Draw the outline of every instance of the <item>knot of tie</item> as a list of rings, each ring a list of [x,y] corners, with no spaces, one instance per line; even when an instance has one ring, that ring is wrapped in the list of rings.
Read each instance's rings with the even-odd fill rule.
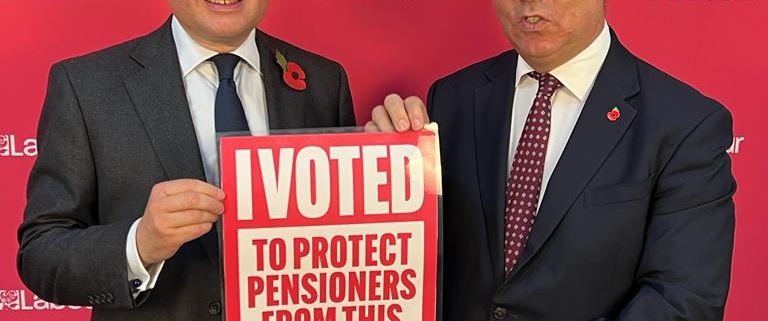
[[[228,53],[222,53],[209,58],[216,66],[219,78],[220,81],[225,80],[233,79],[234,75],[234,70],[236,66],[241,59],[240,57],[234,54]]]
[[[563,85],[557,78],[552,75],[548,73],[544,74],[534,71],[528,73],[529,76],[537,80],[539,84],[537,96],[543,94],[549,97],[559,88],[563,87]]]

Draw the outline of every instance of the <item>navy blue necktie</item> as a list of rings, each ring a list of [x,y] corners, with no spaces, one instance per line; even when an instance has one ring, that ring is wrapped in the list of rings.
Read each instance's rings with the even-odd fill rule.
[[[237,94],[236,85],[234,81],[234,70],[241,58],[233,54],[226,53],[219,54],[209,59],[215,63],[218,72],[219,80],[219,85],[216,93],[215,104],[215,126],[216,132],[228,132],[249,131],[247,120],[243,108],[242,104]]]

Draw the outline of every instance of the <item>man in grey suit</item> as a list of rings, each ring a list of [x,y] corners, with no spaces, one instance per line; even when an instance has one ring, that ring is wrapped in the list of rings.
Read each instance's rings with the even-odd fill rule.
[[[151,34],[95,53],[57,63],[52,69],[38,131],[39,156],[30,174],[26,211],[19,233],[18,270],[25,284],[43,299],[60,304],[93,306],[92,320],[221,320],[222,305],[219,251],[214,226],[223,208],[224,193],[215,186],[218,175],[214,103],[221,73],[209,59],[221,53],[233,53],[239,57],[233,76],[251,133],[284,128],[352,126],[355,122],[346,73],[339,64],[267,35],[256,28],[264,15],[268,0],[169,0],[174,16]]]

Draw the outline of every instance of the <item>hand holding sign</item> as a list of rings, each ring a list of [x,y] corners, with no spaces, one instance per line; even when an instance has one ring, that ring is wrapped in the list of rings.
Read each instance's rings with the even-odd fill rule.
[[[418,131],[423,129],[425,124],[429,124],[429,120],[426,107],[422,100],[415,96],[410,96],[404,99],[400,96],[396,94],[390,94],[385,97],[383,105],[378,105],[372,109],[372,120],[365,124],[365,132],[390,132],[395,131],[402,132],[410,130]]]
[[[223,209],[224,192],[218,188],[202,181],[189,179],[182,179],[157,183],[151,191],[144,214],[137,228],[136,240],[140,258],[145,266],[158,263],[174,255],[183,244],[199,237],[208,232],[217,220]]]

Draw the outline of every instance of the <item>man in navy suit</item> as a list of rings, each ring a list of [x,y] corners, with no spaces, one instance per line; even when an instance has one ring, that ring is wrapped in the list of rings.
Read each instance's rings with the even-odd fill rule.
[[[729,113],[722,105],[630,54],[606,23],[603,0],[492,0],[503,29],[515,49],[470,66],[435,82],[429,92],[427,108],[416,96],[403,99],[393,94],[371,112],[373,120],[366,125],[368,131],[417,130],[430,120],[440,125],[444,202],[442,239],[444,243],[441,320],[537,320],[637,320],[722,320],[728,291],[734,227],[733,180],[726,150],[732,139],[732,121]]]
[[[244,129],[258,134],[271,129],[317,127],[354,126],[355,120],[346,74],[339,64],[296,47],[256,29],[265,12],[268,0],[169,0],[174,16],[151,34],[90,54],[53,65],[38,132],[39,155],[30,175],[24,221],[19,230],[18,268],[24,283],[40,297],[59,304],[93,306],[92,320],[137,320],[168,321],[221,320],[222,304],[220,265],[217,240],[213,226],[222,211],[223,192],[214,185],[218,179],[216,134],[219,130],[214,111],[221,82],[235,83],[241,106],[236,106],[247,122]],[[293,81],[283,80],[285,60],[295,63],[290,75]],[[228,67],[220,69],[215,57],[237,58]]]

